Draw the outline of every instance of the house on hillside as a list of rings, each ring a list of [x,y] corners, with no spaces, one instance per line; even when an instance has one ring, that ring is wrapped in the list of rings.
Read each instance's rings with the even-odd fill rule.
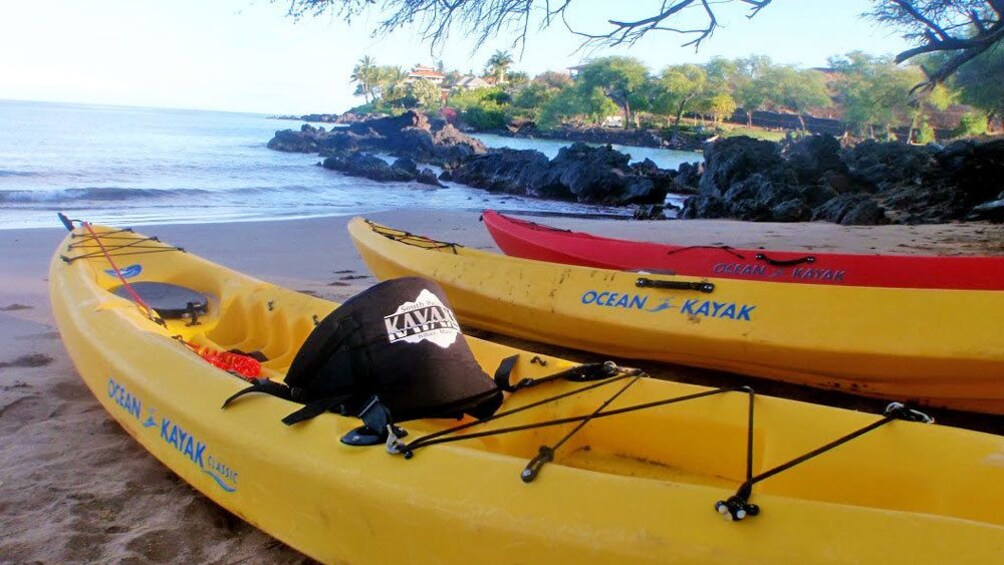
[[[439,86],[446,78],[445,74],[441,73],[433,68],[420,65],[416,65],[409,73],[405,82],[413,82],[417,80],[427,80]]]
[[[464,77],[459,81],[457,83],[455,87],[466,90],[470,90],[492,86],[492,82],[490,82],[484,78],[469,75]]]

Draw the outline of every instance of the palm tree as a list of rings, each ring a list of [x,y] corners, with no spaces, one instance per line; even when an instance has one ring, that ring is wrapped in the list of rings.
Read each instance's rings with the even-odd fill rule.
[[[372,96],[376,81],[376,69],[375,60],[371,57],[367,55],[360,59],[353,69],[352,73],[350,77],[352,82],[358,83],[357,94],[362,94],[366,103],[369,103]]]
[[[486,66],[486,72],[496,78],[496,83],[501,84],[505,82],[505,74],[508,68],[512,65],[514,61],[510,53],[506,51],[497,50],[489,59]]]

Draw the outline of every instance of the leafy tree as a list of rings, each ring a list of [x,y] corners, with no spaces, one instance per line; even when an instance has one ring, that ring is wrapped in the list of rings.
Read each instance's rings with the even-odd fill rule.
[[[966,113],[960,120],[960,124],[954,133],[958,136],[975,136],[987,133],[987,120],[986,116],[977,111]]]
[[[542,84],[551,89],[558,90],[572,85],[573,81],[569,74],[552,71],[546,71],[533,78],[533,83],[537,83]]]
[[[572,79],[566,74],[552,71],[548,71],[537,76],[529,83],[515,91],[512,97],[511,107],[512,117],[539,121],[543,110],[547,104],[556,98],[561,91],[572,87]]]
[[[420,79],[407,83],[406,94],[402,101],[404,107],[410,109],[414,108],[429,109],[440,107],[442,102],[442,90],[438,85],[428,80]]]
[[[519,88],[528,84],[530,80],[528,73],[521,71],[515,71],[508,73],[506,85],[511,88]]]
[[[770,72],[773,66],[771,58],[761,55],[753,55],[736,61],[736,70],[733,80],[734,85],[733,96],[738,106],[742,108],[747,114],[747,125],[752,127],[752,121],[753,113],[763,108],[769,100],[771,86],[769,80]]]
[[[500,85],[506,82],[506,71],[512,65],[514,61],[510,53],[506,51],[497,50],[488,60],[485,71],[487,75],[495,77],[496,83]]]
[[[738,72],[738,66],[737,62],[728,60],[720,57],[716,57],[705,63],[704,67],[707,78],[705,93],[710,99],[724,93],[731,94]]]
[[[590,96],[598,88],[617,105],[622,109],[624,117],[624,128],[629,127],[631,120],[631,103],[639,101],[638,95],[645,85],[648,78],[648,69],[644,64],[635,58],[616,56],[611,56],[592,61],[580,69],[577,81],[581,86],[583,92]]]
[[[960,67],[952,82],[953,86],[959,90],[960,101],[979,109],[987,115],[988,123],[995,118],[1004,117],[1004,83],[1000,82],[1004,74],[1004,46],[998,46],[977,57]]]
[[[373,58],[367,55],[360,59],[354,67],[350,77],[351,81],[358,84],[354,95],[362,95],[367,105],[374,97],[374,91],[376,87],[378,71]]]
[[[375,72],[374,98],[382,98],[384,99],[393,98],[396,91],[399,95],[403,95],[404,82],[407,77],[407,73],[400,67],[394,66],[380,66],[375,68]]]
[[[658,93],[653,104],[653,112],[662,115],[675,115],[674,128],[674,135],[678,132],[681,119],[685,111],[705,92],[707,84],[707,72],[700,66],[689,64],[666,67],[656,82]]]
[[[932,53],[944,54],[932,70],[924,70],[928,79],[926,85],[928,90],[938,84],[943,83],[962,66],[998,45],[1004,38],[1004,2],[1000,0],[875,0],[875,6],[868,16],[881,23],[902,30],[903,37],[919,45],[897,55],[894,62],[901,63],[917,56]]]
[[[869,137],[874,137],[876,124],[884,129],[887,138],[890,134],[890,128],[912,117],[911,129],[917,125],[917,115],[915,107],[911,105],[911,89],[924,76],[915,68],[898,66],[888,57],[870,55],[856,50],[844,56],[830,58],[830,64],[841,75],[835,82],[836,94],[844,107],[844,118],[850,127],[859,133],[868,132]]]
[[[447,105],[458,110],[464,122],[476,129],[481,130],[499,129],[505,126],[509,99],[509,95],[499,86],[455,91],[447,101]]]
[[[732,115],[736,110],[737,106],[735,101],[731,95],[725,92],[722,92],[711,97],[708,101],[706,110],[713,118],[716,125],[720,123],[723,119]]]
[[[580,85],[563,89],[541,109],[539,124],[545,128],[552,128],[561,123],[577,116],[586,116],[587,121],[595,124],[601,122],[606,118],[617,114],[619,110],[618,106],[597,86],[587,90]]]
[[[803,70],[790,66],[779,66],[771,68],[765,79],[770,85],[769,99],[776,107],[793,112],[798,116],[803,133],[806,131],[804,116],[808,108],[817,107],[827,107],[832,105],[832,101],[827,93],[825,79],[820,72],[812,70]]]
[[[444,88],[453,88],[464,78],[463,74],[456,70],[445,71],[444,74],[445,76],[441,86]]]

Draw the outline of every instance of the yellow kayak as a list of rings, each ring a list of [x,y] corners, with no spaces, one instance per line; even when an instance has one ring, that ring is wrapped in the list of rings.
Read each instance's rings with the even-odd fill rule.
[[[472,326],[504,334],[610,355],[620,358],[645,359],[705,367],[876,397],[971,411],[1004,414],[1004,346],[1000,340],[1004,320],[1004,291],[843,287],[807,284],[794,286],[778,283],[623,272],[532,261],[479,251],[402,232],[357,218],[349,224],[350,234],[369,268],[380,279],[414,275],[435,279],[445,290],[462,321]]]
[[[248,383],[208,363],[190,347],[261,352],[263,376],[281,380],[306,336],[338,305],[246,276],[135,233],[94,226],[94,236],[77,226],[61,245],[50,264],[51,302],[62,338],[83,380],[113,418],[164,465],[221,506],[312,557],[332,563],[683,563],[736,562],[998,562],[1004,549],[1004,438],[906,420],[917,414],[898,407],[889,418],[770,398],[649,379],[620,370],[620,377],[585,383],[545,377],[576,368],[569,362],[469,338],[474,357],[489,372],[517,354],[510,382],[542,381],[508,394],[495,418],[463,433],[493,431],[562,419],[564,424],[421,446],[418,440],[459,425],[456,420],[415,420],[404,423],[412,457],[389,454],[383,445],[356,448],[339,442],[360,420],[329,413],[290,427],[279,420],[301,405],[265,394],[220,409],[221,403]],[[148,312],[120,293],[122,279],[131,285],[171,283],[208,297],[200,311],[189,301],[186,316],[169,318],[164,309]],[[876,428],[784,471],[779,468],[825,444],[872,425]],[[552,446],[549,463],[538,459],[533,482],[521,480],[543,446]],[[741,522],[722,520],[738,506],[748,514]],[[776,472],[742,492],[741,482]]]

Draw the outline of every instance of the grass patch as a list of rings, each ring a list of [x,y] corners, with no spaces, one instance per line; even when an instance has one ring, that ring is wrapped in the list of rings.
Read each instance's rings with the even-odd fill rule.
[[[778,142],[782,140],[787,136],[785,131],[770,130],[754,127],[737,127],[727,129],[722,133],[722,137],[726,137],[747,136],[752,138]]]

